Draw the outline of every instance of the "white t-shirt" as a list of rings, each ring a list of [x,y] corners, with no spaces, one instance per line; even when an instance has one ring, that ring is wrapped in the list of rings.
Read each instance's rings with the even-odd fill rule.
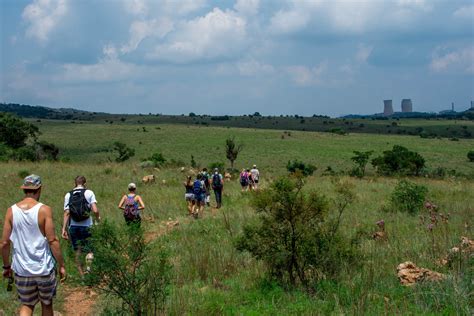
[[[72,219],[72,217],[70,217],[70,226],[84,226],[89,227],[93,225],[92,214],[91,215],[91,216],[83,221],[77,222]],[[87,189],[84,193],[84,195],[88,203],[89,208],[94,203],[98,204],[97,203],[95,195],[92,191]],[[69,192],[65,195],[64,202],[64,211],[68,211],[69,210],[68,203],[69,205],[70,192]],[[78,189],[82,189],[85,187],[81,186],[79,186],[73,189],[74,190]]]
[[[255,168],[254,168],[250,170],[250,174],[251,173],[254,180],[259,180],[259,170]]]

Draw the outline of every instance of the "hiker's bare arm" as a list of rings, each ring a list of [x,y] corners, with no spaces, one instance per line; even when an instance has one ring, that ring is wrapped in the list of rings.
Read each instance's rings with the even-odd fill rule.
[[[2,251],[3,266],[6,267],[10,267],[10,268],[6,269],[3,269],[3,276],[8,277],[12,276],[11,275],[11,269],[10,264],[9,258],[10,254],[10,237],[12,230],[12,212],[11,208],[9,208],[6,213],[4,225],[3,230],[1,245]]]
[[[142,196],[138,196],[137,198],[139,205],[138,209],[141,210],[145,209],[145,205],[141,197]]]
[[[59,240],[55,233],[53,218],[52,213],[52,209],[48,206],[43,205],[41,208],[41,211],[44,215],[44,230],[45,236],[49,243],[51,251],[58,265],[59,271],[62,279],[66,278],[66,274],[65,267],[63,257],[61,252]]]
[[[125,201],[126,197],[125,194],[121,199],[118,206],[119,209],[124,209],[124,205],[123,205]]]
[[[92,211],[95,215],[97,221],[99,222],[101,218],[100,217],[99,211],[98,210],[97,205],[96,203],[92,203],[91,205],[91,209]]]
[[[64,212],[63,219],[62,234],[62,238],[66,239],[66,240],[68,239],[68,235],[67,228],[69,221],[70,217],[69,210],[65,210]]]

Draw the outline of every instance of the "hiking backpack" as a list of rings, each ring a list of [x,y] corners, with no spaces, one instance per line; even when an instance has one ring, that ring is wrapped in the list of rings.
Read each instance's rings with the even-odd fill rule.
[[[240,182],[244,184],[246,184],[248,181],[248,176],[247,172],[242,172],[240,175]]]
[[[127,198],[125,202],[124,211],[124,216],[126,220],[135,220],[139,218],[139,213],[138,204],[135,200],[135,196],[127,196]]]
[[[213,175],[212,181],[212,185],[214,190],[223,188],[222,187],[222,183],[220,175],[216,173],[216,174]]]
[[[85,193],[86,189],[75,189],[77,190],[70,191],[70,195],[68,205],[70,215],[73,220],[77,222],[83,221],[89,218],[90,216],[91,209],[86,198],[85,197]]]
[[[195,180],[193,184],[193,193],[196,195],[198,195],[202,193],[202,184],[200,180]]]

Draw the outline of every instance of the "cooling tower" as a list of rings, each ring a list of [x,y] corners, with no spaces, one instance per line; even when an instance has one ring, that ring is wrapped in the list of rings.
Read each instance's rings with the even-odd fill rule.
[[[413,110],[412,103],[411,99],[403,99],[401,103],[401,108],[403,113],[412,112]]]
[[[394,112],[393,111],[392,100],[384,100],[384,113],[383,111],[384,116],[388,116],[393,115]]]

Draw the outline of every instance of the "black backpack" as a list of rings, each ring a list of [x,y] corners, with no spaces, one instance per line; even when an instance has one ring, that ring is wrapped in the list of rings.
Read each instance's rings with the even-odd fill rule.
[[[85,193],[86,189],[77,189],[70,192],[69,202],[68,203],[69,213],[72,219],[77,222],[83,221],[91,216],[90,215],[91,209],[85,197]]]
[[[222,187],[222,183],[220,175],[216,173],[216,174],[213,175],[212,181],[212,185],[214,190],[223,188]]]

